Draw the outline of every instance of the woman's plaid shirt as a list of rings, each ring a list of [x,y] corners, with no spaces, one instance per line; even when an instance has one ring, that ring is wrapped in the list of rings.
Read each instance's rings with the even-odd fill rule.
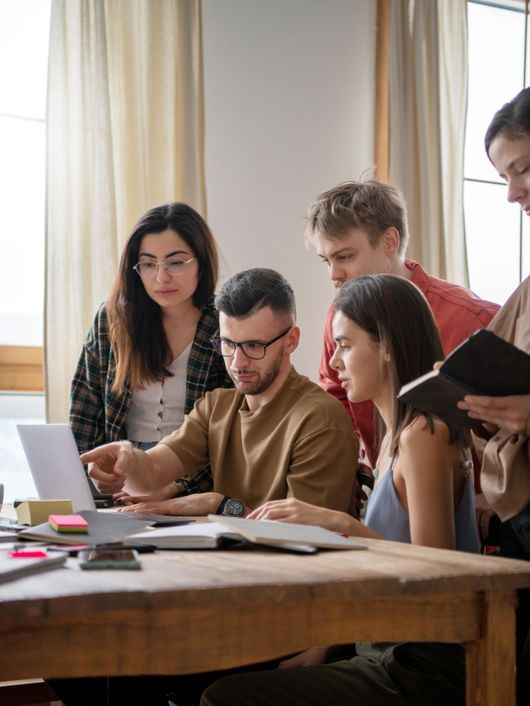
[[[111,389],[114,379],[115,361],[109,338],[106,305],[102,304],[85,341],[71,385],[70,400],[70,422],[80,454],[102,444],[126,438],[126,420],[130,405],[131,391],[127,384],[122,393],[118,394]],[[218,315],[211,302],[204,308],[198,323],[188,361],[185,403],[185,414],[192,409],[196,400],[217,387],[234,387],[226,371],[223,358],[213,351],[210,339],[218,335]],[[204,492],[212,489],[211,470],[207,467],[199,472],[193,480],[181,482],[185,492]]]

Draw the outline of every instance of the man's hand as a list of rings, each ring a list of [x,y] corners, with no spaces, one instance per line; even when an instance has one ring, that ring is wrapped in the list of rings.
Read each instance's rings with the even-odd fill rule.
[[[112,494],[120,492],[123,488],[128,468],[134,463],[134,450],[132,444],[128,441],[119,441],[103,445],[81,455],[81,461],[85,464],[90,464],[89,474],[100,492],[106,494]]]
[[[124,491],[114,494],[114,501],[125,506],[141,502],[160,501],[170,499],[175,497],[179,491],[177,485],[173,482],[171,482],[158,491],[155,491],[149,494],[136,496],[132,496]]]
[[[461,409],[467,411],[470,418],[477,419],[516,434],[528,434],[528,425],[530,414],[530,394],[501,397],[467,395],[456,405]]]
[[[314,666],[322,664],[325,662],[326,657],[329,647],[314,647],[292,657],[281,661],[278,666],[278,669],[285,669],[297,667],[303,667]]]
[[[198,493],[167,500],[155,500],[149,499],[149,496],[137,497],[129,496],[128,500],[132,503],[123,508],[119,508],[119,512],[128,512],[153,513],[157,514],[191,516],[189,515],[204,516],[214,513],[223,498],[223,494],[212,492],[206,493]]]

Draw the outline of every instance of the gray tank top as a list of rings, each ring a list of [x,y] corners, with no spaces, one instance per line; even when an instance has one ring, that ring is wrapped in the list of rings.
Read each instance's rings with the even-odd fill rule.
[[[403,508],[398,498],[393,480],[394,456],[389,470],[383,477],[370,496],[367,507],[364,524],[388,540],[411,543],[409,517]],[[481,551],[475,515],[474,486],[472,471],[468,470],[464,491],[459,504],[455,511],[455,537],[457,550],[477,553]]]

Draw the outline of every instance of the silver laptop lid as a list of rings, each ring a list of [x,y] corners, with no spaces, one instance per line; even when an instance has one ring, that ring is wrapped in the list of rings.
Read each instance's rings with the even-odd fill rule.
[[[74,512],[96,509],[95,503],[83,465],[81,461],[72,431],[68,424],[19,424],[17,429],[39,498],[44,499],[71,499]]]

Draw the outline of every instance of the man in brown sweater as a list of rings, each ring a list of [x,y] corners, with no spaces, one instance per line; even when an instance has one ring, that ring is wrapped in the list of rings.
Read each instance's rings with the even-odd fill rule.
[[[339,402],[293,368],[290,357],[298,345],[300,332],[295,320],[294,292],[284,278],[273,270],[257,268],[236,274],[225,283],[216,299],[216,305],[220,313],[220,337],[211,342],[223,358],[236,389],[218,389],[208,393],[197,402],[180,429],[164,439],[154,448],[146,452],[135,449],[127,441],[108,444],[82,455],[83,463],[94,463],[90,475],[102,492],[127,492],[132,496],[155,493],[172,480],[191,478],[206,464],[210,462],[215,491],[166,500],[148,499],[130,506],[127,510],[180,515],[230,514],[239,517],[268,500],[294,497],[327,508],[349,511],[353,495],[358,447],[348,416]]]

